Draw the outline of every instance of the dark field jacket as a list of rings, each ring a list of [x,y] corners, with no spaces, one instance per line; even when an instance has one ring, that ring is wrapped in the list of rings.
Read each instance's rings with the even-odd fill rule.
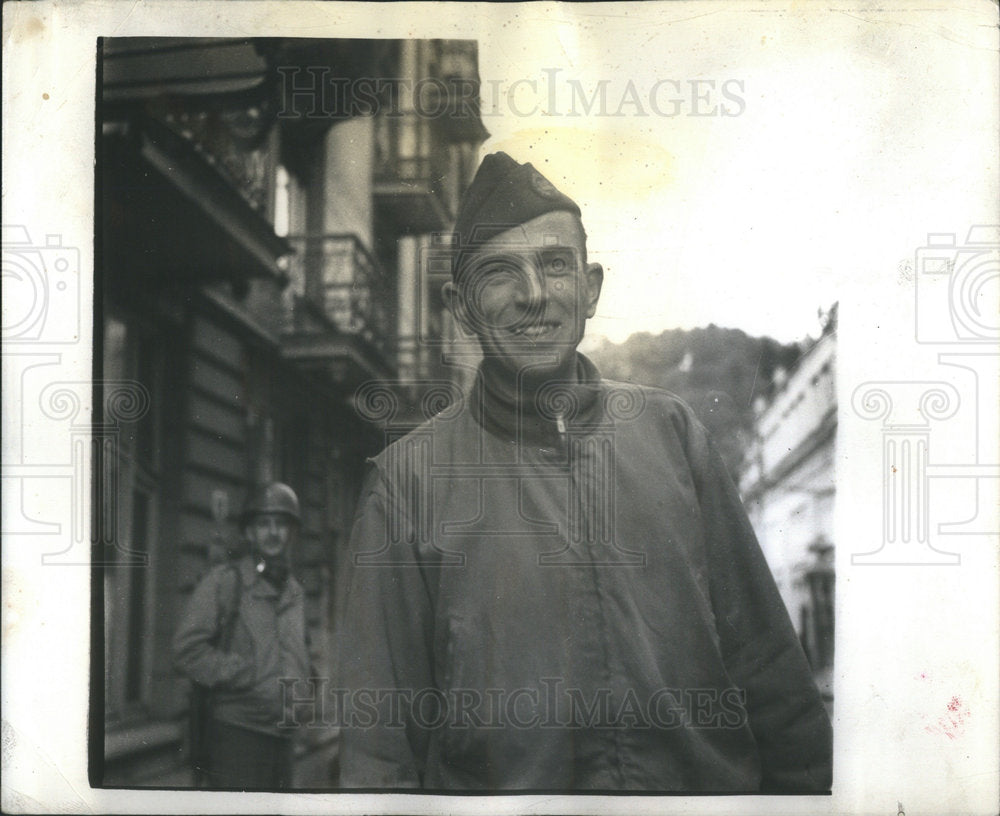
[[[290,706],[295,690],[283,691],[281,679],[307,680],[311,675],[305,628],[304,595],[301,585],[290,576],[281,592],[257,574],[252,558],[246,557],[235,564],[242,588],[238,595],[234,591],[234,570],[227,564],[212,569],[195,589],[179,622],[174,639],[175,666],[192,680],[213,690],[214,717],[225,722],[276,736],[290,737],[294,731],[279,724],[293,722]],[[218,646],[220,630],[236,596],[239,604],[229,651],[222,651]]]
[[[376,456],[359,506],[343,574],[345,595],[339,628],[341,685],[346,691],[340,780],[345,787],[473,790],[826,791],[831,783],[831,728],[811,672],[735,489],[703,428],[686,405],[668,392],[601,380],[590,361],[579,357],[580,385],[554,385],[527,406],[487,392],[481,378],[465,402],[426,423]]]

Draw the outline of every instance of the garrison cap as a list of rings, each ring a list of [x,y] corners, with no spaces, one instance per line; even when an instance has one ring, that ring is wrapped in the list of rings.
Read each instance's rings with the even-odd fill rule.
[[[471,184],[463,196],[455,226],[456,239],[461,247],[483,242],[505,230],[552,211],[566,211],[578,217],[582,214],[577,204],[561,192],[530,163],[520,164],[503,152],[496,152],[484,158]]]

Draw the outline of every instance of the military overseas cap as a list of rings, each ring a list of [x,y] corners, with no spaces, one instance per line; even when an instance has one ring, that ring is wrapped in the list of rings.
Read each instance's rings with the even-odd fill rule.
[[[504,152],[496,152],[484,158],[471,184],[463,196],[454,230],[459,248],[466,248],[482,242],[506,230],[552,211],[566,211],[578,217],[582,214],[577,204],[561,192],[530,163],[520,164]],[[453,274],[460,263],[453,265]]]

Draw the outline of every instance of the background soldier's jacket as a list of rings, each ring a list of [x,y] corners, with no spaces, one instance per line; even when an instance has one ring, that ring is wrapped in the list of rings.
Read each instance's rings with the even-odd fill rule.
[[[216,719],[269,734],[289,736],[289,730],[277,727],[285,716],[280,678],[307,679],[310,675],[310,665],[305,636],[304,594],[301,586],[291,575],[280,594],[271,584],[258,576],[251,557],[243,557],[237,564],[243,586],[238,614],[235,620],[230,653],[226,653],[214,647],[220,619],[220,610],[229,589],[224,583],[232,577],[228,565],[217,566],[208,573],[195,590],[177,628],[174,640],[175,662],[179,670],[191,679],[213,690],[213,711]]]
[[[592,364],[579,357],[583,384],[570,390],[564,434],[551,419],[521,411],[477,385],[462,410],[433,419],[377,456],[356,516],[345,577],[340,686],[350,689],[471,690],[486,698],[486,689],[535,689],[545,698],[544,677],[580,691],[587,701],[609,688],[611,711],[618,711],[627,693],[644,703],[660,689],[745,691],[747,721],[739,727],[472,727],[451,721],[432,729],[404,710],[405,728],[386,727],[393,715],[385,705],[375,728],[344,728],[341,783],[348,787],[410,787],[453,789],[625,789],[705,791],[828,790],[831,778],[831,726],[796,636],[731,480],[705,432],[686,405],[666,391],[601,381]]]

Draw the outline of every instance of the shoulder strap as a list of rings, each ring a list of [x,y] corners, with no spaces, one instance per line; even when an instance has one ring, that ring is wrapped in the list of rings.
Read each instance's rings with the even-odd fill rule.
[[[232,577],[232,586],[228,594],[228,601],[223,607],[223,611],[220,617],[221,623],[219,648],[225,652],[229,652],[241,601],[242,593],[242,577],[236,563],[229,563],[228,572]]]

